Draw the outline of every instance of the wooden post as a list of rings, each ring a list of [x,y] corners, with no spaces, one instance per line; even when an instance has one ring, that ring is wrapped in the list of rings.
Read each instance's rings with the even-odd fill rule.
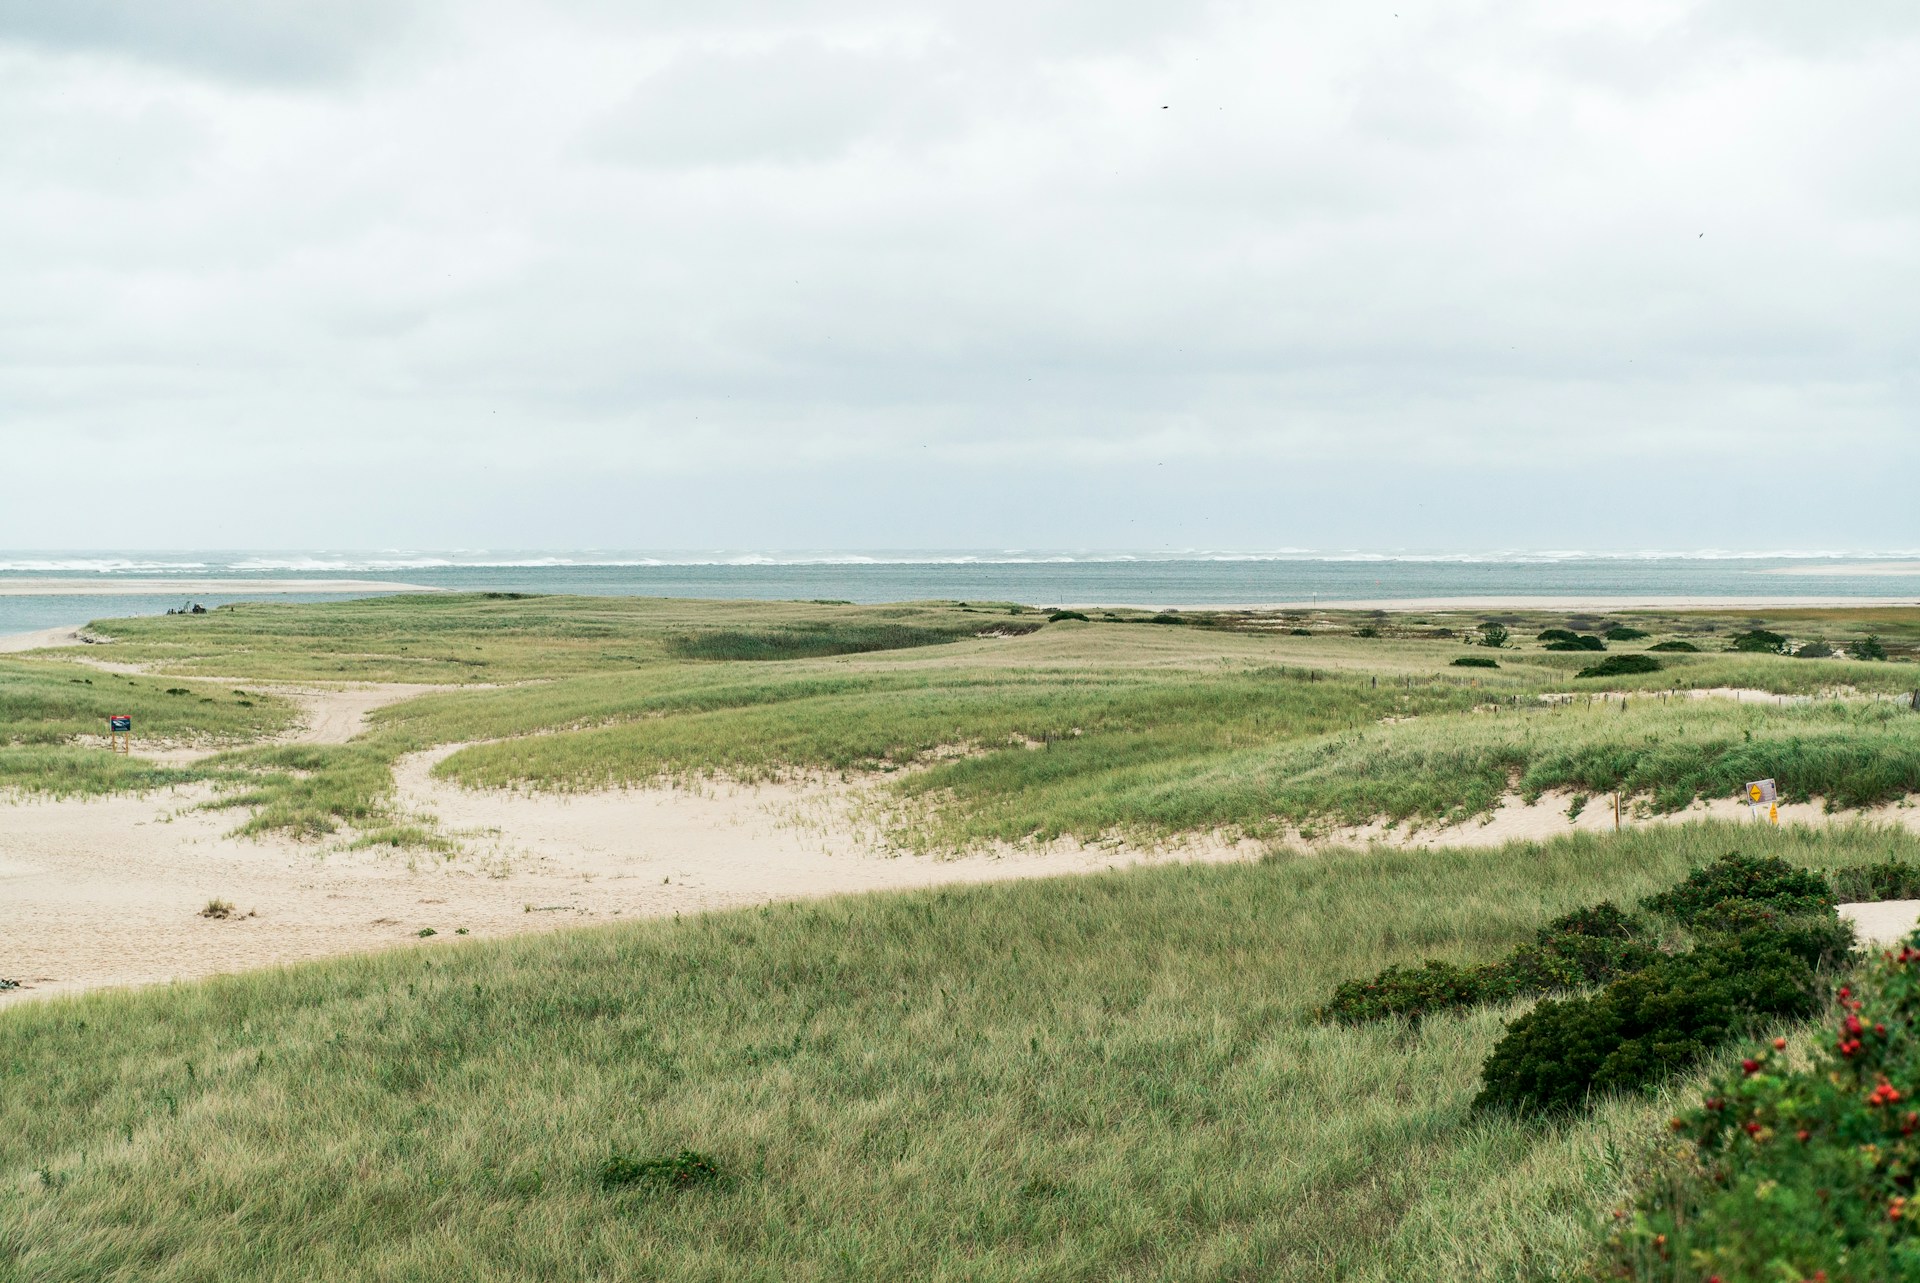
[[[1614,826],[1616,833],[1620,831],[1621,824],[1620,798],[1618,790],[1616,790],[1613,799],[1614,821]]]

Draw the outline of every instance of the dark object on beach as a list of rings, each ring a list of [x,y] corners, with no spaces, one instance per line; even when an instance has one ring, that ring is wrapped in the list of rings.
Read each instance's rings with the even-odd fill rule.
[[[1576,672],[1576,678],[1604,677],[1647,674],[1662,671],[1661,662],[1650,655],[1640,654],[1611,655],[1599,663]]]
[[[1648,648],[1649,652],[1680,653],[1700,653],[1701,648],[1693,643],[1683,640],[1671,640],[1658,643]]]
[[[664,1190],[677,1191],[727,1183],[726,1174],[711,1157],[691,1150],[683,1150],[671,1157],[637,1160],[618,1155],[609,1159],[600,1170],[601,1188],[610,1190],[637,1184]]]
[[[0,978],[0,991],[5,991],[19,989],[21,986],[19,981],[7,978]]]
[[[1473,668],[1496,669],[1500,667],[1499,662],[1491,657],[1475,656],[1462,656],[1451,661],[1451,666]]]

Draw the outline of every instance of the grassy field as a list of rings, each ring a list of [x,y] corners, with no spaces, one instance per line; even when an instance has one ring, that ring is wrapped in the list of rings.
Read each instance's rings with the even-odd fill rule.
[[[925,603],[886,607],[471,595],[223,608],[206,615],[100,621],[115,642],[92,651],[173,674],[221,674],[230,681],[424,679],[450,688],[382,711],[370,733],[349,746],[237,748],[184,771],[114,765],[56,742],[88,719],[42,720],[33,751],[0,756],[0,785],[90,793],[200,777],[218,782],[246,831],[436,842],[431,828],[393,812],[391,764],[403,754],[443,744],[469,745],[436,768],[462,785],[574,791],[721,775],[756,780],[794,772],[893,773],[879,801],[896,842],[919,849],[1116,833],[1152,841],[1212,828],[1259,836],[1338,824],[1459,819],[1489,811],[1507,794],[1624,792],[1652,810],[1674,810],[1762,775],[1780,778],[1788,796],[1865,807],[1907,796],[1920,782],[1920,723],[1887,698],[1920,685],[1915,665],[1726,652],[1729,638],[1764,621],[1850,646],[1871,631],[1897,651],[1920,631],[1920,612],[1795,612],[1790,623],[1742,616],[1634,616],[1644,638],[1612,646],[1617,655],[1682,637],[1719,650],[1663,655],[1661,672],[1595,680],[1576,676],[1596,655],[1547,651],[1533,636],[1545,627],[1603,628],[1609,620],[1508,614],[1509,647],[1475,646],[1484,616],[1098,612],[1084,623],[1005,603]],[[161,682],[95,674],[199,719],[154,722],[157,732],[228,741],[270,729],[286,711],[233,695],[154,696]],[[1591,705],[1596,692],[1647,696],[1719,687],[1809,697],[1814,704],[1782,708],[1668,700]],[[33,659],[14,664],[49,689],[87,692],[64,665]],[[1498,668],[1456,668],[1460,657],[1493,658]],[[1548,693],[1575,693],[1573,706],[1543,704]]]
[[[1553,1125],[1469,1113],[1479,1066],[1511,1009],[1343,1028],[1310,1019],[1338,982],[1430,956],[1468,964],[1497,957],[1555,914],[1608,897],[1627,902],[1738,846],[1821,867],[1920,856],[1920,839],[1899,830],[1683,825],[1479,851],[1356,851],[794,905],[500,942],[456,942],[154,990],[22,1003],[0,1012],[0,1280],[998,1279],[1003,1280],[1553,1280],[1590,1259],[1602,1219],[1652,1164],[1668,1099],[1617,1099]],[[1685,637],[1704,647],[1639,677],[1579,679],[1595,654],[1546,651],[1534,632],[1624,622],[1510,614],[1509,648],[1469,647],[1483,616],[1096,612],[1084,623],[1004,604],[841,605],[439,597],[222,609],[207,616],[101,621],[109,645],[0,662],[0,787],[83,794],[210,779],[244,831],[430,847],[448,840],[393,805],[394,761],[434,745],[466,745],[438,768],[459,783],[568,791],[701,777],[836,773],[873,783],[897,840],[928,851],[1065,834],[1164,837],[1219,827],[1272,836],[1293,825],[1471,816],[1512,793],[1623,791],[1646,809],[1676,808],[1762,775],[1843,806],[1894,800],[1920,787],[1920,717],[1890,697],[1920,684],[1912,664],[1726,653],[1726,638],[1770,620],[1728,616],[1635,617],[1647,635],[1611,654]],[[432,681],[448,688],[386,708],[348,745],[264,744],[295,712],[254,687],[331,679]],[[1899,657],[1920,637],[1920,611],[1794,618],[1791,631],[1845,645],[1873,632]],[[86,738],[122,710],[156,741],[225,749],[188,767],[111,758]],[[605,1185],[608,1161],[667,1159],[686,1150],[710,1157],[721,1178],[689,1189]],[[1684,698],[1718,686],[1811,697],[1787,705]],[[101,658],[151,666],[131,678],[80,662]]]
[[[1509,1013],[1486,1010],[1405,1026],[1320,1026],[1309,1015],[1339,980],[1431,954],[1465,962],[1493,958],[1552,915],[1602,897],[1636,898],[1736,844],[1821,866],[1920,853],[1912,837],[1841,828],[1821,834],[1686,826],[1477,852],[1353,852],[794,905],[504,942],[441,945],[163,989],[28,1004],[0,1013],[0,1277],[25,1280],[837,1280],[1541,1280],[1561,1277],[1593,1251],[1600,1222],[1650,1160],[1669,1101],[1620,1099],[1559,1125],[1469,1115],[1478,1065]],[[685,1151],[709,1155],[726,1179],[690,1189],[602,1188],[605,1163]]]

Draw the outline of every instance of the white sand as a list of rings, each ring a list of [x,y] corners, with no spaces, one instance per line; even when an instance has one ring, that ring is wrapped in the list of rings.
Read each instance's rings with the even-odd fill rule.
[[[1847,904],[1838,905],[1837,910],[1841,917],[1854,922],[1859,940],[1869,944],[1888,945],[1900,942],[1920,924],[1920,899]]]
[[[342,579],[311,580],[221,579],[141,579],[114,577],[97,579],[28,577],[0,579],[0,596],[95,596],[150,595],[190,597],[200,595],[359,594],[389,592],[434,592],[442,590],[400,582]]]
[[[84,645],[80,635],[81,625],[70,625],[56,628],[5,635],[0,635],[0,653],[17,653],[39,649]]]

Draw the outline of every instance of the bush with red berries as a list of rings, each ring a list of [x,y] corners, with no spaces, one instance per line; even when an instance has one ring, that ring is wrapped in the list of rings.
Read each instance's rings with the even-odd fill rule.
[[[1673,1130],[1691,1143],[1679,1168],[1618,1214],[1603,1268],[1606,1277],[1653,1280],[1825,1279],[1830,1283],[1860,1283],[1920,1279],[1920,1203],[1910,1208],[1920,1176],[1920,931],[1903,946],[1882,956],[1858,985],[1840,988],[1810,1064],[1796,1067],[1785,1054],[1785,1038],[1754,1051],[1712,1083],[1700,1105],[1672,1120]]]

